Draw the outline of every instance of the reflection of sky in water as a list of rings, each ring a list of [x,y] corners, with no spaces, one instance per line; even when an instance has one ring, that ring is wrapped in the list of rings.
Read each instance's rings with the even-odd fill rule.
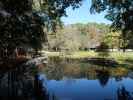
[[[125,89],[129,92],[133,92],[133,80],[129,78],[123,78],[123,80],[117,82],[114,78],[110,78],[108,81],[108,83],[104,86],[102,86],[99,82],[99,80],[95,80],[79,79],[69,79],[71,80],[67,79],[61,80],[60,81],[52,80],[47,81],[47,87],[49,92],[54,94],[59,100],[117,100],[117,89],[121,86],[125,86]]]
[[[95,65],[93,65],[86,63],[73,62],[72,64],[70,63],[53,63],[53,66],[51,63],[51,66],[45,68],[45,75],[46,75],[44,85],[47,89],[51,97],[52,96],[54,95],[56,99],[50,99],[53,100],[118,100],[118,95],[120,98],[120,92],[123,92],[123,88],[125,89],[124,93],[125,93],[129,92],[130,94],[133,93],[133,79],[131,79],[133,75],[132,72],[132,70],[121,67],[116,68],[112,67],[102,67]],[[129,100],[133,100],[133,97],[132,99]]]
[[[125,89],[133,93],[133,79],[127,78],[123,78],[123,81],[122,79],[121,84],[125,86]]]

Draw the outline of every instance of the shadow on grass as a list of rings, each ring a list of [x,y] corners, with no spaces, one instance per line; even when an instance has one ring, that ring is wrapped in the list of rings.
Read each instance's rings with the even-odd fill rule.
[[[133,70],[133,59],[126,59],[120,64],[118,65],[123,66],[128,68],[132,70]]]
[[[113,59],[105,58],[87,58],[89,59],[85,59],[84,61],[94,65],[104,66],[109,67],[115,67],[119,65],[119,63]]]
[[[109,47],[105,42],[101,42],[99,46],[97,47],[96,52],[98,53],[98,57],[94,58],[90,58],[86,61],[89,62],[91,64],[102,66],[111,67],[116,67],[118,64],[118,62],[111,58],[107,58],[109,55],[109,49],[108,51]]]
[[[131,64],[133,64],[133,59],[126,59],[125,62]]]

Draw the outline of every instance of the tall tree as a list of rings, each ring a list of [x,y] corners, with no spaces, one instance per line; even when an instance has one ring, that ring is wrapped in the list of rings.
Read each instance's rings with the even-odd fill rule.
[[[92,5],[90,11],[92,12],[96,12],[100,13],[100,12],[105,10],[107,11],[107,15],[104,17],[112,21],[112,26],[114,29],[115,30],[120,30],[122,31],[122,35],[124,43],[123,46],[125,52],[126,45],[125,44],[127,40],[126,39],[128,38],[126,38],[128,34],[128,33],[132,33],[133,31],[133,27],[132,29],[133,25],[132,23],[133,21],[133,1],[131,0],[92,0]]]
[[[63,0],[1,0],[0,3],[0,42],[1,50],[10,52],[11,53],[7,53],[11,55],[16,48],[21,46],[22,47],[28,47],[35,49],[37,52],[37,50],[42,48],[42,44],[46,39],[46,35],[44,32],[44,27],[54,30],[57,23],[58,22],[59,22],[61,17],[65,15],[65,11],[67,7],[71,6],[74,8],[78,7],[80,5],[80,1],[82,0],[67,0],[69,1]],[[38,9],[35,7],[38,6]]]

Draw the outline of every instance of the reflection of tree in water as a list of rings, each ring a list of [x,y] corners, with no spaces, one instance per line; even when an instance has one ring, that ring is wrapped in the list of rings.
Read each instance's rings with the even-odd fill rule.
[[[45,72],[49,80],[50,79],[54,79],[58,80],[62,79],[63,75],[63,69],[64,67],[58,63],[55,64],[56,63],[51,64],[47,64],[49,65],[44,68],[44,72]]]
[[[49,80],[50,79],[54,79],[59,80],[63,78],[63,76],[72,77],[80,77],[80,67],[79,63],[78,63],[75,61],[69,61],[69,63],[66,59],[62,59],[57,57],[52,57],[48,60],[50,60],[48,64],[49,65],[44,68],[44,72],[45,72]],[[74,63],[71,63],[72,62]]]
[[[115,79],[117,82],[122,80],[122,77],[120,76],[116,76]]]
[[[133,94],[127,91],[123,85],[120,89],[119,87],[117,91],[117,96],[118,100],[133,100]]]
[[[15,69],[11,70],[7,72],[1,72],[0,77],[0,100],[9,100],[9,97],[13,97],[14,96],[20,100],[33,100],[31,99],[35,98],[35,100],[48,100],[48,93],[47,95],[46,90],[43,86],[42,83],[39,79],[37,74],[37,70],[36,67],[27,66],[23,65],[24,66],[18,67]]]
[[[98,79],[102,87],[103,86],[104,87],[107,83],[109,79],[110,73],[109,75],[109,71],[105,70],[96,70],[97,76]]]

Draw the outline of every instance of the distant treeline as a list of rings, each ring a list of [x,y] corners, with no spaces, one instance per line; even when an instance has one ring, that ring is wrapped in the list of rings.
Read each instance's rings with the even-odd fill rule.
[[[100,24],[96,23],[92,23],[84,24],[78,23],[76,24],[66,25],[61,28],[59,27],[57,27],[57,31],[53,33],[54,32],[49,33],[48,37],[49,45],[49,49],[52,50],[56,51],[65,50],[69,51],[86,50],[95,49],[99,47],[103,43],[108,46],[104,46],[109,48],[106,49],[122,49],[125,44],[127,49],[132,49],[133,47],[132,43],[133,39],[131,34],[128,36],[126,41],[124,41],[121,35],[121,31],[113,32],[113,30],[111,30],[110,25],[109,25],[102,23]]]

